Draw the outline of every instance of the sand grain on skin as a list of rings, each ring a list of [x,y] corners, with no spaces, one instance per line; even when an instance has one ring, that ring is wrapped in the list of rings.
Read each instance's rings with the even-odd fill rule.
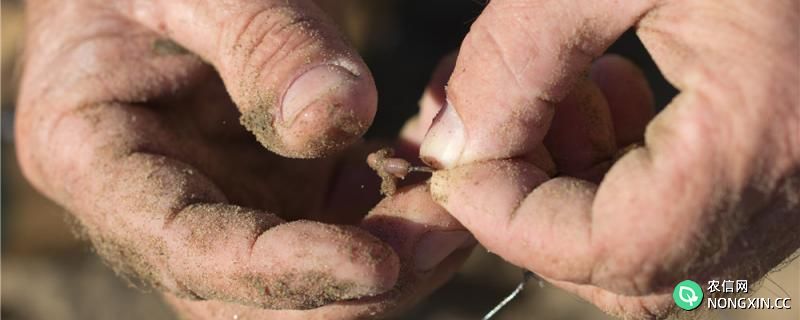
[[[311,309],[337,301],[359,298],[376,294],[383,290],[377,284],[365,283],[356,279],[344,279],[336,276],[338,266],[328,261],[319,260],[311,247],[294,251],[293,256],[297,259],[305,259],[307,263],[315,267],[308,268],[297,266],[285,268],[277,266],[285,262],[276,262],[275,267],[254,269],[244,276],[244,282],[260,295],[256,304],[266,308],[289,309]],[[302,221],[297,223],[313,224],[322,229],[314,232],[298,232],[288,239],[286,245],[302,249],[301,243],[310,244],[323,242],[336,245],[334,248],[336,256],[345,258],[355,264],[368,266],[368,273],[379,271],[393,258],[391,248],[377,239],[364,233],[354,233],[356,227],[337,226],[308,221]],[[271,269],[289,270],[275,272]]]
[[[320,272],[291,273],[276,276],[264,281],[254,280],[254,284],[260,284],[259,287],[264,287],[265,306],[281,309],[299,309],[304,310],[316,308],[339,300],[357,298],[353,293],[358,285],[348,281],[342,281],[331,276],[329,272]]]
[[[240,123],[249,131],[254,134],[257,140],[267,149],[285,157],[305,159],[318,158],[335,152],[344,148],[360,138],[369,126],[357,118],[353,111],[347,112],[340,112],[343,106],[339,104],[332,104],[325,109],[329,112],[326,119],[332,126],[328,128],[319,128],[314,132],[292,131],[288,126],[279,130],[275,117],[270,110],[277,109],[276,100],[271,94],[268,98],[258,98],[251,108],[246,108],[240,118]],[[288,146],[283,140],[282,134],[292,134],[298,140],[306,140],[302,146]],[[302,118],[295,121],[305,121]]]

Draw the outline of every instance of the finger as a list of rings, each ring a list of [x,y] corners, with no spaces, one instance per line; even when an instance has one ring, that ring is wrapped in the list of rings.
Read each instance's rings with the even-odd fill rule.
[[[241,122],[265,146],[275,152],[288,157],[307,158],[319,157],[341,149],[361,136],[370,125],[376,112],[377,94],[371,74],[356,52],[349,46],[333,24],[311,0],[272,0],[199,3],[181,0],[177,1],[133,1],[122,12],[163,35],[168,36],[214,65],[221,75],[232,98],[242,113]]]
[[[654,115],[653,98],[643,73],[631,62],[621,56],[613,55],[604,55],[592,64],[590,71],[590,80],[580,80],[564,100],[556,105],[556,111],[544,142],[553,158],[560,174],[585,179],[597,183],[603,177],[618,149],[643,141],[645,127]]]
[[[616,152],[617,148],[611,116],[608,105],[602,93],[590,79],[582,79],[576,86],[570,94],[556,106],[557,110],[552,120],[551,126],[544,140],[544,144],[551,155],[559,173],[564,175],[596,181],[600,180],[608,167],[608,162]]]
[[[579,282],[587,280],[593,258],[592,252],[588,246],[591,234],[589,228],[590,216],[580,209],[588,209],[591,205],[593,187],[588,183],[571,178],[558,178],[548,181],[548,176],[534,165],[518,160],[498,160],[460,166],[453,169],[435,172],[431,181],[431,193],[438,203],[455,216],[485,247],[512,263],[525,267],[549,278]],[[568,199],[574,204],[561,208],[547,207],[555,201],[540,201],[552,197]],[[560,188],[566,192],[556,192]]]
[[[569,94],[558,104],[548,132],[545,137],[544,142],[560,174],[584,179],[598,183],[610,167],[612,159],[620,148],[643,141],[645,127],[654,115],[654,111],[652,94],[644,76],[636,66],[624,58],[614,55],[605,55],[593,63],[590,73],[590,79],[580,80]]]
[[[631,61],[621,56],[609,54],[598,59],[592,66],[590,73],[590,77],[603,93],[610,109],[617,146],[621,148],[636,143],[643,143],[645,127],[655,115],[654,98],[648,83],[642,71]]]
[[[241,219],[234,217],[242,212],[235,207],[214,212],[205,208],[195,211],[187,210],[185,221],[177,217],[175,227],[165,231],[173,233],[165,236],[170,257],[178,257],[171,259],[169,265],[174,277],[180,280],[188,290],[202,298],[237,302],[272,309],[312,309],[337,301],[376,295],[386,291],[393,287],[397,279],[397,260],[391,249],[373,237],[354,227],[337,226],[308,221],[298,221],[277,225],[265,231],[253,227],[246,229],[246,236],[238,239],[234,235],[243,233]],[[237,249],[250,249],[237,253]],[[217,232],[203,232],[209,229]]]
[[[456,52],[443,57],[435,69],[427,85],[419,102],[419,114],[408,121],[401,131],[400,137],[405,144],[409,145],[409,149],[414,149],[407,153],[412,155],[417,158],[419,146],[422,142],[435,116],[446,103],[446,97],[445,88],[448,80],[453,72],[455,66]]]
[[[454,274],[469,254],[475,243],[467,231],[439,206],[432,201],[427,187],[422,184],[401,189],[395,196],[385,198],[362,222],[362,226],[391,245],[401,258],[402,273],[397,284],[392,290],[377,296],[336,303],[319,308],[305,311],[283,310],[266,310],[213,301],[191,301],[168,296],[168,300],[177,307],[179,312],[193,319],[241,318],[272,319],[335,319],[374,318],[384,316],[388,313],[395,313],[412,304],[415,300],[422,299]]]
[[[542,141],[554,112],[553,105],[564,98],[593,59],[630,26],[653,4],[649,1],[619,2],[598,2],[590,4],[543,1],[523,2],[505,0],[491,2],[476,21],[462,44],[455,71],[450,80],[448,91],[449,105],[441,111],[423,143],[422,154],[427,162],[438,167],[450,168],[456,165],[481,160],[505,158],[522,155],[532,150]]]

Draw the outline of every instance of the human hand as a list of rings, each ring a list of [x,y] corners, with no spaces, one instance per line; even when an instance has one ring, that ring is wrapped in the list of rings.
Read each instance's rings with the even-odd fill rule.
[[[469,234],[416,187],[383,202],[366,220],[363,215],[379,200],[375,176],[365,165],[366,149],[363,145],[340,153],[366,130],[375,114],[376,90],[366,66],[311,1],[241,1],[200,3],[192,1],[32,1],[28,2],[28,33],[16,134],[19,158],[25,174],[39,190],[73,212],[97,250],[118,272],[137,278],[166,292],[180,309],[197,317],[215,317],[225,313],[270,315],[282,318],[348,318],[390,312],[424,295],[447,279],[469,250]],[[422,135],[404,135],[408,150],[419,144]],[[308,160],[287,159],[266,151],[263,147],[292,158],[327,158]],[[239,124],[237,107],[242,121],[261,144]],[[268,311],[263,309],[300,309],[309,311]]]
[[[488,249],[515,264],[531,270],[613,314],[639,318],[661,317],[669,310],[672,288],[682,279],[759,279],[800,247],[800,80],[800,28],[800,6],[797,1],[616,1],[585,2],[497,0],[490,3],[472,27],[463,44],[448,89],[449,105],[438,115],[423,144],[422,156],[429,164],[446,169],[435,173],[430,185],[435,200],[457,218]],[[640,70],[625,60],[611,55],[595,60],[623,31],[633,26],[667,79],[682,92],[665,110],[653,118],[652,98]],[[636,142],[643,142],[614,161],[617,153]]]

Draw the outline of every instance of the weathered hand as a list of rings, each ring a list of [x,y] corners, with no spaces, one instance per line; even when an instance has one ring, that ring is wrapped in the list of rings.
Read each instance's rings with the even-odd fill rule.
[[[341,153],[370,126],[376,108],[376,91],[366,66],[311,1],[84,1],[29,1],[28,6],[28,35],[17,125],[17,145],[24,172],[38,189],[73,212],[99,252],[119,271],[166,291],[180,308],[196,317],[215,317],[225,313],[254,313],[290,318],[348,318],[391,311],[425,294],[446,280],[468,251],[469,235],[418,187],[387,200],[366,219],[361,220],[378,198],[375,175],[365,166],[366,148],[357,146]],[[417,146],[422,137],[408,134],[406,143]],[[326,158],[310,160],[287,159],[269,152],[263,147],[292,158]],[[314,309],[309,311],[272,311],[263,309]]]
[[[673,286],[683,279],[758,279],[800,247],[800,120],[800,4],[796,1],[619,1],[577,2],[526,0],[496,0],[488,5],[463,43],[448,89],[449,104],[437,117],[422,146],[422,156],[429,164],[448,169],[436,173],[430,186],[435,199],[471,231],[484,246],[513,263],[532,270],[611,313],[645,319],[666,314]],[[625,30],[633,26],[666,77],[682,93],[652,121],[653,107],[645,80],[635,66],[617,57],[596,58]],[[636,141],[644,144],[625,153],[613,164],[616,153]],[[588,79],[584,73],[594,60]]]

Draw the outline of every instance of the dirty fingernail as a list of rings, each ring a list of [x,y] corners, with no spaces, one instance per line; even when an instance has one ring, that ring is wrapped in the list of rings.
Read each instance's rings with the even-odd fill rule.
[[[322,65],[309,70],[297,78],[290,86],[283,97],[281,113],[282,123],[286,125],[291,125],[300,113],[308,107],[321,99],[331,99],[340,95],[353,93],[352,86],[358,86],[357,78],[353,73],[342,67],[334,65]]]
[[[465,231],[432,231],[422,235],[416,246],[414,262],[415,268],[418,272],[423,272],[431,270],[439,264],[452,253],[458,249],[462,248],[474,243],[473,238],[469,232]]]
[[[452,105],[449,102],[440,112],[433,121],[433,123],[424,140],[420,150],[421,158],[429,165],[436,168],[451,168],[456,165],[462,153],[466,143],[466,137],[464,125],[460,117]]]

